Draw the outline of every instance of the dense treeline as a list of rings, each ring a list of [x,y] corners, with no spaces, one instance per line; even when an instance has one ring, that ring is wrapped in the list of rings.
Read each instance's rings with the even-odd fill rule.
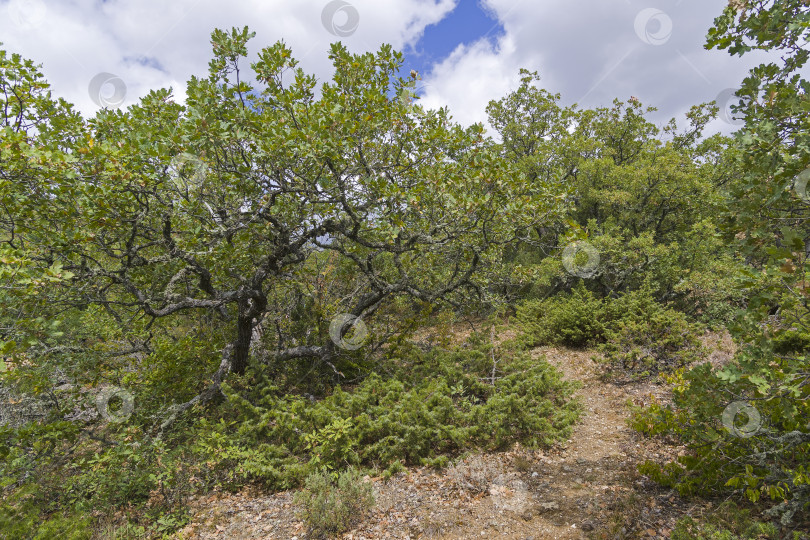
[[[650,436],[671,436],[690,450],[675,463],[642,465],[642,472],[686,495],[730,495],[746,500],[785,531],[808,523],[810,426],[807,285],[808,84],[798,73],[807,60],[808,8],[803,0],[771,3],[731,3],[709,33],[709,45],[741,54],[753,48],[784,51],[784,64],[760,66],[743,82],[739,111],[746,124],[734,137],[703,134],[719,110],[713,102],[692,107],[683,126],[654,124],[636,97],[594,110],[562,105],[561,97],[541,89],[539,74],[523,70],[521,87],[486,109],[495,134],[453,123],[447,110],[427,110],[409,98],[417,74],[401,77],[402,56],[388,47],[359,56],[333,44],[334,79],[318,87],[281,42],[263,49],[246,77],[248,29],[212,33],[213,56],[207,77],[189,80],[185,105],[174,102],[171,90],[156,90],[125,111],[105,109],[85,120],[65,101],[53,99],[36,64],[0,49],[0,343],[3,391],[34,400],[35,419],[22,412],[0,427],[0,528],[10,538],[162,535],[184,525],[186,497],[215,487],[328,488],[330,473],[348,490],[359,467],[389,475],[410,464],[444,465],[467,450],[549,446],[566,438],[579,413],[571,383],[542,359],[532,360],[525,349],[541,343],[596,347],[603,353],[605,376],[616,382],[663,376],[672,384],[674,402],[635,411],[633,426]],[[732,332],[739,352],[727,366],[711,367],[699,338],[706,329]],[[461,347],[450,346],[453,322],[472,320],[479,330]],[[518,325],[520,335],[504,346],[493,339],[493,324],[507,319]],[[128,522],[102,529],[105,519],[126,506]]]

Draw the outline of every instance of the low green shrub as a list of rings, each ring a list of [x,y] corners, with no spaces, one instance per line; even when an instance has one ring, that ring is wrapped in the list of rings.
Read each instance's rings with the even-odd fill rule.
[[[810,439],[810,387],[806,384],[808,361],[806,357],[782,357],[774,355],[768,342],[742,346],[733,361],[722,368],[713,368],[709,362],[677,372],[669,380],[672,386],[672,404],[655,404],[636,410],[630,423],[633,428],[649,436],[668,436],[688,450],[675,460],[664,464],[646,462],[638,467],[641,473],[685,495],[735,496],[759,504],[766,516],[778,520],[785,526],[794,523],[810,525]]]
[[[747,540],[770,539],[776,540],[782,538],[774,524],[764,523],[752,518],[749,510],[740,508],[733,501],[725,501],[710,513],[698,519],[689,516],[685,516],[679,519],[671,534],[671,540],[692,540],[696,538],[710,540]],[[790,535],[783,537],[801,539],[800,535],[795,536]]]
[[[785,355],[795,353],[806,353],[810,352],[810,332],[797,329],[785,329],[774,333],[771,339],[771,343],[775,354]]]
[[[89,426],[52,418],[16,427],[0,426],[0,527],[9,538],[30,538],[39,531],[70,527],[72,535],[90,531],[125,507],[129,526],[143,528],[145,535],[157,536],[180,528],[188,518],[183,508],[188,495],[220,486],[234,491],[251,482],[274,490],[301,486],[309,475],[319,472],[337,473],[351,467],[372,468],[394,474],[406,465],[446,466],[452,457],[473,449],[503,449],[517,442],[530,446],[548,446],[567,437],[580,409],[570,397],[576,385],[562,380],[561,373],[542,359],[535,360],[511,345],[495,348],[478,334],[463,346],[453,351],[435,348],[427,353],[410,345],[391,351],[365,379],[345,388],[337,387],[322,399],[294,394],[278,386],[272,371],[256,363],[243,377],[232,376],[222,389],[228,398],[183,416],[161,440],[148,430],[151,415],[161,400],[155,395],[149,399],[138,398],[139,407],[125,423]]]
[[[184,509],[185,498],[191,491],[188,468],[183,457],[182,449],[171,449],[159,441],[146,439],[134,428],[110,428],[109,433],[99,429],[90,439],[75,422],[52,421],[48,422],[32,422],[16,428],[0,426],[0,463],[0,486],[3,496],[0,502],[0,528],[3,538],[16,539],[47,538],[91,538],[99,519],[126,506],[130,511],[130,518],[143,524],[150,535],[157,535],[174,530],[186,522],[187,516]]]
[[[93,518],[88,512],[54,512],[54,501],[49,501],[50,495],[47,489],[33,482],[29,482],[8,493],[0,503],[0,537],[9,540],[49,540],[55,538],[70,540],[89,540],[92,536]]]
[[[354,465],[384,470],[399,463],[437,466],[447,462],[447,458],[470,449],[502,449],[516,442],[532,447],[547,446],[566,438],[578,414],[578,405],[569,398],[576,385],[562,380],[561,373],[542,359],[536,360],[521,352],[496,353],[478,337],[468,347],[450,351],[435,349],[426,353],[413,348],[390,362],[392,374],[384,378],[374,373],[350,391],[337,387],[331,395],[319,401],[281,393],[259,369],[253,369],[242,383],[225,387],[234,420],[223,420],[215,424],[200,420],[195,448],[212,474],[212,480],[226,486],[237,486],[247,481],[261,483],[272,489],[283,489],[299,485],[307,475],[320,470],[337,471]]]
[[[636,379],[652,376],[662,372],[668,372],[700,360],[706,352],[698,337],[700,330],[698,326],[689,322],[682,313],[651,303],[642,311],[626,310],[628,315],[615,320],[608,325],[605,333],[607,341],[598,348],[604,355],[609,377],[616,379],[625,378]],[[611,307],[622,309],[631,295],[627,295]],[[644,319],[631,315],[645,313]]]
[[[302,490],[295,494],[294,501],[299,507],[299,516],[307,525],[309,534],[316,537],[323,537],[330,534],[337,534],[350,530],[375,503],[373,489],[371,482],[363,479],[362,473],[352,467],[338,475],[335,482],[330,474],[321,472],[313,473],[306,478]]]
[[[517,315],[523,334],[521,339],[529,346],[550,344],[576,347],[589,346],[598,348],[605,356],[605,369],[611,378],[639,378],[674,369],[700,359],[704,351],[698,338],[700,331],[699,326],[689,322],[684,314],[664,306],[654,300],[646,288],[613,298],[599,299],[581,283],[569,294],[563,294],[544,300],[528,301],[518,307]]]
[[[526,343],[531,346],[551,344],[581,347],[593,345],[604,340],[605,324],[604,303],[580,283],[569,295],[565,293],[542,300],[528,300],[517,307],[517,317],[523,331]]]

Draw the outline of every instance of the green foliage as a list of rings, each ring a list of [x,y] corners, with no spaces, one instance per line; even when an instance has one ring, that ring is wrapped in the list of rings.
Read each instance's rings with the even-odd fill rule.
[[[519,88],[501,100],[490,102],[487,108],[490,124],[502,135],[502,151],[525,175],[528,181],[538,185],[549,184],[558,186],[560,196],[565,194],[561,181],[572,175],[578,158],[579,147],[584,143],[581,132],[572,132],[568,128],[574,125],[578,117],[575,107],[563,107],[559,105],[560,95],[551,93],[534,85],[540,80],[538,73],[520,69],[521,83]]]
[[[345,532],[361,519],[366,512],[374,505],[374,496],[371,482],[364,480],[361,472],[354,468],[350,468],[337,475],[336,483],[329,474],[321,472],[311,474],[306,479],[302,490],[295,494],[294,502],[300,506],[300,516],[306,524],[311,535],[318,537]]]
[[[566,437],[579,411],[558,371],[521,350],[526,343],[600,348],[614,380],[672,373],[673,403],[636,411],[632,425],[648,435],[669,435],[689,450],[674,463],[642,465],[642,472],[682,493],[744,495],[786,523],[807,518],[810,399],[808,381],[809,326],[806,171],[810,165],[810,84],[797,74],[810,56],[803,44],[810,33],[807,1],[732,2],[709,33],[709,45],[741,54],[755,48],[783,51],[784,65],[761,65],[742,83],[740,111],[747,122],[735,140],[701,134],[717,113],[714,104],[691,108],[684,131],[672,122],[660,129],[636,98],[591,110],[560,106],[560,97],[537,87],[538,75],[522,69],[520,88],[486,109],[502,143],[487,138],[482,126],[454,125],[447,110],[432,111],[391,98],[413,84],[398,76],[403,57],[388,46],[357,56],[338,43],[329,50],[335,77],[318,87],[281,41],[260,51],[251,77],[239,77],[252,35],[247,28],[212,32],[213,55],[207,75],[190,79],[185,104],[175,102],[169,89],[156,90],[125,111],[105,110],[86,122],[66,103],[52,98],[41,72],[32,62],[0,50],[0,348],[3,385],[48,399],[49,415],[40,422],[0,429],[0,527],[10,538],[86,537],[97,515],[130,508],[131,525],[144,534],[162,535],[185,523],[184,497],[196,490],[256,483],[275,490],[305,484],[299,499],[313,534],[340,532],[371,502],[357,467],[375,468],[387,477],[414,463],[440,467],[467,450],[547,446]],[[520,296],[521,343],[495,346],[476,334],[463,348],[419,351],[408,344],[409,334],[445,300],[463,312],[497,309]],[[89,391],[101,382],[123,386],[137,395],[137,409],[124,425],[87,425],[63,419],[88,404]],[[680,370],[703,355],[694,321],[730,326],[741,346],[735,361],[719,370],[706,365]],[[368,346],[352,352],[336,346],[328,325],[333,316],[350,309],[372,328]],[[773,531],[744,517],[703,524],[684,519],[673,535],[752,536]],[[588,240],[599,254],[599,263],[586,283],[565,269],[559,254],[575,240]],[[723,409],[738,400],[753,403],[762,425],[746,438],[736,432],[754,413],[723,426]],[[170,406],[201,395],[215,405],[156,433]],[[52,391],[56,378],[71,380],[71,389]]]
[[[529,300],[520,304],[517,308],[517,316],[529,345],[559,344],[575,347],[582,347],[603,342],[605,337],[605,323],[604,302],[587,289],[581,283],[569,294],[560,294],[544,300]]]
[[[666,485],[676,488],[683,494],[717,494],[733,492],[754,502],[770,500],[768,514],[779,518],[783,524],[805,520],[810,493],[810,479],[806,465],[810,456],[810,410],[807,403],[807,388],[803,383],[807,365],[797,365],[791,357],[776,357],[767,349],[748,346],[741,350],[733,363],[718,370],[706,363],[675,375],[669,380],[673,385],[673,403],[667,407],[657,404],[637,411],[632,424],[634,428],[651,436],[666,434],[673,436],[691,451],[663,467],[649,462],[640,467],[641,472]]]
[[[4,497],[0,507],[0,528],[12,538],[50,538],[61,537],[90,538],[99,517],[126,506],[135,512],[128,517],[136,521],[140,519],[150,534],[172,531],[186,522],[187,516],[184,507],[185,499],[191,491],[190,468],[181,450],[167,448],[161,441],[135,442],[144,438],[136,429],[125,429],[119,434],[107,433],[114,441],[98,436],[96,442],[82,435],[74,422],[62,422],[30,423],[17,428],[2,428],[8,444],[0,454],[0,475]]]
[[[777,333],[772,338],[772,343],[774,354],[784,355],[794,353],[798,353],[805,354],[810,352],[810,332],[803,329],[787,329]]]
[[[728,282],[744,267],[735,253],[718,233],[717,213],[723,204],[723,185],[738,172],[729,139],[719,136],[701,139],[706,124],[714,118],[718,109],[710,104],[693,107],[687,115],[688,127],[680,132],[673,120],[661,130],[647,118],[656,109],[646,108],[635,98],[622,102],[615,99],[613,106],[587,110],[560,107],[559,97],[535,87],[538,75],[524,71],[520,88],[500,100],[491,102],[488,108],[490,122],[503,138],[501,149],[505,157],[526,173],[528,180],[541,179],[558,187],[565,211],[532,231],[531,239],[507,255],[512,266],[512,281],[505,291],[541,299],[572,288],[579,278],[565,270],[559,254],[574,241],[587,240],[600,256],[587,286],[600,297],[612,296],[650,286],[653,296],[708,322],[725,323],[744,299]]]
[[[661,306],[641,292],[628,294],[607,304],[606,310],[614,313],[615,319],[607,325],[605,334],[606,342],[600,348],[604,355],[610,371],[614,377],[624,377],[628,375],[634,378],[653,376],[661,372],[668,372],[700,360],[706,353],[699,339],[700,329],[698,325],[689,322],[683,313]]]
[[[89,514],[83,513],[75,515],[63,515],[57,514],[49,516],[43,513],[32,499],[20,500],[16,497],[25,496],[36,490],[36,486],[30,485],[15,494],[15,501],[5,501],[0,507],[0,529],[3,533],[3,538],[10,540],[49,540],[55,538],[71,540],[89,540],[92,536],[93,519]]]
[[[166,450],[160,442],[150,445],[143,445],[137,442],[119,444],[105,451],[88,456],[76,464],[85,473],[70,479],[66,484],[67,491],[81,505],[85,505],[89,508],[97,508],[103,506],[116,507],[131,503],[145,502],[154,490],[168,489],[177,470]],[[158,473],[158,463],[164,463],[167,467]]]
[[[483,349],[462,353],[399,353],[421,317],[446,301],[464,311],[489,306],[506,251],[562,207],[558,187],[546,179],[525,182],[526,173],[504,157],[479,124],[467,128],[453,123],[447,110],[429,110],[391,97],[412,83],[399,77],[403,56],[386,44],[374,53],[352,54],[339,42],[329,49],[335,76],[323,84],[302,70],[283,41],[261,49],[249,77],[243,77],[250,30],[214,31],[208,73],[190,78],[182,104],[166,89],[154,90],[126,110],[103,110],[87,121],[52,95],[34,62],[0,50],[0,306],[0,350],[3,356],[3,384],[48,399],[48,418],[3,433],[0,455],[4,515],[18,515],[25,528],[48,522],[53,532],[65,520],[129,509],[133,525],[158,535],[182,524],[184,496],[219,483],[234,488],[251,480],[275,487],[297,485],[316,470],[337,471],[353,464],[396,468],[396,463],[440,464],[467,447],[500,448],[518,440],[535,446],[561,439],[576,415],[570,389],[548,365]],[[126,423],[106,425],[80,413],[91,408],[100,383],[121,386],[135,395],[136,408]],[[355,351],[342,349],[330,333],[330,320],[349,310],[371,328],[368,345]],[[201,397],[201,405],[221,404],[221,410],[196,407],[197,424],[184,417],[164,427],[171,406]],[[312,402],[304,391],[327,397]]]
[[[728,501],[722,503],[707,515],[698,520],[688,515],[679,519],[671,535],[672,540],[690,540],[694,539],[717,540],[746,540],[792,538],[790,536],[784,537],[779,535],[777,528],[772,524],[760,522],[751,518],[749,509],[740,509],[735,503]],[[794,537],[798,540],[802,536],[798,535]]]
[[[205,381],[201,380],[200,373],[213,373],[221,360],[219,351],[225,338],[226,329],[214,324],[199,323],[188,329],[184,327],[189,321],[183,321],[183,326],[164,329],[159,326],[153,332],[158,335],[152,339],[152,353],[143,355],[137,363],[138,370],[131,369],[131,361],[108,365],[105,376],[118,385],[131,390],[137,395],[137,406],[128,423],[150,429],[155,417],[163,416],[170,405],[190,399],[199,393],[205,386]]]
[[[739,344],[739,351],[733,362],[717,370],[706,364],[675,377],[672,406],[655,405],[638,413],[633,425],[647,434],[670,434],[690,448],[688,454],[663,467],[649,463],[642,470],[656,479],[685,493],[733,493],[765,508],[766,515],[778,519],[783,526],[808,522],[810,491],[807,464],[810,459],[808,357],[804,354],[809,312],[806,282],[810,265],[807,255],[808,219],[806,184],[810,153],[808,102],[810,85],[800,72],[809,57],[805,43],[810,33],[810,10],[804,0],[789,0],[777,2],[730,2],[709,32],[707,45],[741,55],[755,49],[778,52],[782,63],[766,63],[753,68],[739,90],[736,112],[746,123],[736,134],[736,160],[741,174],[732,176],[720,221],[727,240],[735,242],[753,266],[737,276],[735,288],[746,291],[748,298],[745,312],[730,328]],[[736,422],[721,422],[723,414],[740,402],[746,403],[745,423],[753,429],[741,435]]]
[[[566,437],[579,409],[570,399],[574,384],[562,381],[558,371],[542,360],[532,360],[524,353],[496,352],[478,337],[469,348],[450,351],[436,349],[427,353],[414,349],[390,361],[394,373],[389,377],[372,374],[349,393],[339,387],[320,402],[281,393],[257,370],[248,375],[253,379],[240,388],[230,386],[225,390],[238,422],[201,423],[196,448],[220,483],[229,486],[249,481],[260,482],[273,488],[286,488],[299,484],[307,474],[317,470],[336,471],[353,465],[386,469],[400,463],[434,465],[444,462],[443,456],[453,456],[471,448],[502,449],[518,441],[530,447],[547,446]]]
[[[470,292],[486,290],[505,250],[517,243],[522,233],[558,211],[553,185],[523,182],[523,174],[502,156],[479,124],[465,128],[452,122],[447,109],[428,110],[391,97],[410,83],[399,76],[404,56],[386,44],[374,53],[354,54],[338,42],[329,48],[335,76],[322,84],[302,70],[283,41],[261,49],[249,77],[234,76],[246,69],[247,43],[255,35],[246,28],[211,32],[212,58],[206,76],[190,78],[183,105],[174,100],[170,89],[155,89],[127,110],[103,110],[87,122],[50,100],[39,72],[31,63],[3,52],[0,85],[10,97],[21,89],[38,97],[33,102],[9,97],[0,138],[0,161],[9,166],[0,186],[4,215],[0,223],[0,256],[12,262],[0,275],[28,316],[42,308],[43,325],[100,306],[118,338],[107,356],[133,348],[150,349],[158,319],[174,338],[207,315],[228,331],[212,340],[230,358],[222,368],[242,375],[252,356],[277,365],[304,358],[334,365],[347,357],[352,365],[409,329],[390,313],[398,300],[473,306],[480,298]],[[376,328],[365,351],[353,354],[340,350],[329,336],[329,321],[348,311]],[[13,342],[21,359],[55,343],[29,339],[28,317],[18,317],[2,344]],[[73,332],[62,332],[60,346],[84,349]],[[211,374],[205,358],[196,369],[198,389]],[[259,351],[251,347],[260,334],[259,323],[269,330]],[[31,117],[32,126],[6,125]],[[58,119],[60,131],[44,129]],[[98,357],[92,367],[107,371]]]
[[[698,326],[689,322],[684,314],[662,306],[653,300],[648,290],[640,290],[622,295],[617,298],[599,299],[581,283],[569,294],[561,294],[545,300],[526,301],[518,307],[517,314],[523,333],[522,339],[530,345],[555,344],[575,347],[596,346],[604,353],[607,369],[613,378],[652,376],[662,371],[669,371],[700,359],[703,352],[699,339],[700,331]]]
[[[383,471],[382,477],[385,481],[397,474],[405,471],[406,469],[401,460],[397,460],[392,462],[390,466]]]

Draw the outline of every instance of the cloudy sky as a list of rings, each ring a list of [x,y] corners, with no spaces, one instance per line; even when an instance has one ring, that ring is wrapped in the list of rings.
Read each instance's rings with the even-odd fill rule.
[[[517,87],[520,67],[540,72],[542,87],[562,94],[563,102],[591,108],[634,96],[660,110],[653,119],[662,124],[670,117],[681,118],[691,105],[718,98],[725,103],[751,67],[766,58],[755,53],[742,58],[703,48],[707,31],[727,0],[151,0],[0,0],[0,39],[3,48],[40,62],[55,94],[75,104],[88,117],[103,105],[127,107],[153,88],[172,87],[180,100],[184,97],[185,83],[192,74],[205,76],[210,53],[209,35],[212,29],[248,26],[258,34],[251,43],[251,62],[260,48],[283,39],[293,50],[302,67],[325,81],[332,76],[327,54],[330,42],[341,40],[353,53],[376,50],[385,42],[406,53],[404,70],[416,69],[423,75],[418,88],[424,106],[448,106],[456,120],[465,124],[486,120],[485,105]],[[728,132],[735,127],[732,119],[722,114],[709,130]]]

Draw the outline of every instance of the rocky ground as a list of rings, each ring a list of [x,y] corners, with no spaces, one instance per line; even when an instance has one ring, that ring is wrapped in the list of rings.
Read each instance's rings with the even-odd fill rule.
[[[704,512],[712,503],[688,501],[638,475],[635,465],[647,459],[664,460],[680,450],[643,438],[627,427],[630,403],[640,404],[668,398],[665,388],[650,382],[616,386],[601,380],[593,352],[544,347],[533,351],[561,369],[567,378],[582,381],[582,387],[577,393],[584,407],[583,415],[566,444],[542,452],[517,448],[501,453],[477,455],[442,471],[414,467],[387,480],[372,477],[377,505],[355,529],[341,536],[345,539],[408,539],[425,538],[448,539],[492,538],[516,539],[667,538],[679,516]],[[272,538],[302,540],[307,537],[305,525],[297,519],[291,491],[265,495],[246,492],[237,495],[217,494],[193,502],[193,521],[176,536],[185,539],[243,539]],[[732,355],[730,340],[713,338],[711,362],[722,363]]]

